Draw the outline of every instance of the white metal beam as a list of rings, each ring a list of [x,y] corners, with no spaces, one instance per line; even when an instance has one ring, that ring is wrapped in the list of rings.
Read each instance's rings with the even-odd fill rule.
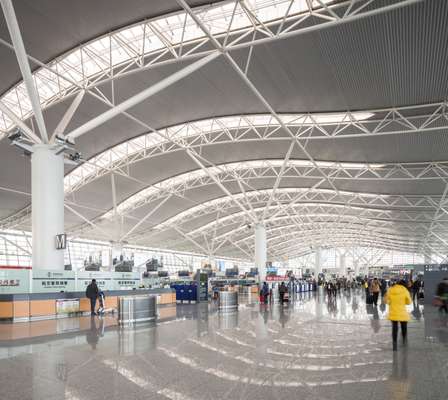
[[[209,251],[192,238],[185,233],[181,231],[178,227],[174,226],[173,225],[173,229],[177,231],[180,235],[190,242],[192,243],[203,252],[204,256],[205,255],[209,254]]]
[[[48,136],[43,116],[38,92],[31,72],[21,34],[13,6],[11,0],[1,0],[1,4],[5,18],[14,48],[19,66],[27,89],[28,94],[42,139],[43,143],[48,143]]]
[[[192,10],[185,0],[176,0],[184,9],[202,30],[217,50],[223,52],[223,55],[233,68],[255,95],[267,109],[274,118],[280,125],[291,137],[297,144],[302,151],[315,167],[322,175],[334,190],[338,191],[335,185],[319,167],[312,156],[301,142],[296,139],[294,134],[287,126],[267,100],[249,79],[230,55],[229,53],[225,52],[220,43],[210,32],[208,28],[205,25]],[[293,145],[291,145],[286,154],[283,169],[287,163],[291,155]],[[277,187],[281,179],[282,174],[276,183]]]
[[[64,205],[65,209],[66,208],[71,212],[91,226],[96,230],[102,233],[107,238],[111,238],[111,235],[97,225],[89,219],[84,216],[66,203]]]
[[[160,207],[164,205],[172,196],[168,196],[164,199],[146,214],[142,219],[123,235],[119,238],[120,243],[122,241],[131,234],[146,221],[156,212],[160,209]]]
[[[249,210],[247,210],[223,184],[212,174],[211,173],[208,168],[203,165],[199,160],[191,151],[187,149],[186,151],[187,153],[190,157],[201,169],[205,171],[214,182],[220,187],[222,191],[234,201],[237,205],[249,218],[255,222],[254,217]]]
[[[189,75],[198,70],[218,57],[221,53],[215,52],[207,56],[198,60],[158,82],[150,87],[143,90],[130,98],[115,106],[75,129],[67,135],[70,139],[74,139],[88,132],[134,106],[138,104],[161,91]]]
[[[5,236],[1,234],[0,233],[0,238],[2,239],[6,242],[12,245],[26,254],[30,256],[31,256],[31,252],[24,248],[19,245],[13,241],[12,241]]]
[[[26,137],[34,143],[42,143],[42,141],[21,119],[11,110],[0,100],[0,111],[2,111],[7,117],[11,119],[14,123],[23,133]]]
[[[51,137],[50,142],[53,143],[56,137],[63,136],[64,133],[73,116],[78,108],[85,94],[85,90],[81,90],[75,97],[67,110],[55,129]]]
[[[112,61],[112,56],[108,61],[97,54],[92,54],[91,42],[84,43],[72,51],[93,62],[102,69],[90,76],[85,73],[84,65],[72,65],[66,58],[70,55],[64,55],[53,61],[48,65],[44,65],[34,57],[28,55],[28,59],[46,71],[38,70],[34,76],[51,81],[52,86],[58,87],[58,91],[53,96],[42,101],[44,107],[62,100],[66,96],[84,88],[91,89],[122,77],[159,66],[172,64],[205,56],[213,52],[208,46],[209,39],[199,34],[192,36],[187,30],[191,28],[191,24],[187,24],[187,14],[179,11],[178,16],[184,23],[180,41],[171,41],[166,35],[162,35],[164,48],[158,48],[152,52],[145,49],[145,41],[151,42],[150,32],[157,22],[166,22],[165,16],[141,23],[140,27],[144,35],[142,49],[135,49],[122,39],[121,33],[126,27],[109,33],[98,39],[110,46],[110,52],[118,45],[129,57],[123,60],[120,56],[120,62],[117,66]],[[247,26],[234,30],[232,26],[233,17],[214,22],[222,28],[214,35],[223,40],[223,49],[227,52],[235,50],[254,47],[254,46],[288,38],[309,32],[332,27],[344,23],[409,6],[424,0],[399,0],[392,4],[385,5],[382,1],[355,2],[351,0],[339,2],[315,9],[303,10],[303,12],[291,12],[290,6],[282,18],[273,20],[254,18],[251,11],[251,22]],[[73,70],[74,75],[82,77],[82,80],[76,81],[67,73],[60,73],[68,69]],[[0,43],[14,50],[13,45],[0,38]],[[233,15],[241,0],[235,0]],[[332,13],[342,15],[338,20]],[[212,9],[221,5],[210,5]],[[18,90],[15,86],[11,91]],[[365,7],[368,3],[370,7]]]

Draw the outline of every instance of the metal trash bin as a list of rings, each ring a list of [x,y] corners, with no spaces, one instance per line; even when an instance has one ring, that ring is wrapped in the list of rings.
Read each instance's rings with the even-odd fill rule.
[[[119,324],[131,323],[149,321],[155,320],[157,315],[157,307],[156,296],[144,295],[138,295],[136,296],[127,296],[119,297],[118,302],[118,320]]]
[[[218,307],[219,311],[234,311],[238,309],[238,292],[236,291],[221,291],[220,293],[219,291],[219,296]]]
[[[223,329],[223,330],[236,328],[238,325],[238,314],[240,314],[236,311],[231,311],[227,312],[222,312],[218,314],[218,319],[219,329]]]
[[[241,295],[250,298],[252,294],[251,287],[252,286],[240,286],[238,290],[239,295]]]

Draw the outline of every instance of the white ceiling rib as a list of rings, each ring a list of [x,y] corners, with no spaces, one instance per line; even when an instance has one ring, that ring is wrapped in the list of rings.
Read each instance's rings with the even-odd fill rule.
[[[65,191],[72,213],[69,224],[71,233],[91,237],[100,231],[116,239],[112,226],[118,212],[123,222],[121,239],[146,244],[160,243],[171,248],[250,257],[253,252],[252,233],[246,226],[260,220],[267,225],[271,257],[305,254],[315,245],[351,246],[357,243],[367,246],[442,255],[448,252],[446,184],[448,176],[448,161],[442,157],[448,145],[447,95],[429,82],[428,97],[404,87],[399,70],[413,73],[413,67],[422,69],[421,78],[444,83],[443,40],[433,40],[448,33],[441,21],[448,9],[441,1],[399,0],[350,0],[346,1],[256,0],[218,2],[194,9],[182,0],[177,0],[184,10],[134,23],[87,42],[45,64],[28,55],[39,68],[33,73],[47,125],[61,128],[69,135],[87,127],[77,146],[87,154],[87,160],[65,175]],[[29,139],[34,134],[32,106],[21,82],[1,96],[0,130],[5,133],[15,124],[26,124]],[[118,108],[142,89],[171,78],[189,62],[213,54],[218,58],[183,82],[176,82],[157,98],[147,99],[140,105],[135,102],[125,111]],[[308,69],[313,86],[301,85],[302,91],[337,92],[330,103],[337,107],[319,106],[311,96],[285,96],[287,106],[281,106],[285,86],[300,80],[294,70],[306,70],[307,59],[314,61],[316,73]],[[431,54],[420,63],[398,62],[390,55],[394,47],[404,60],[412,61],[416,39],[409,32],[409,43],[402,39],[408,23],[416,19],[438,21],[428,35],[421,34],[419,45]],[[157,119],[157,111],[169,108],[179,92],[197,93],[199,114],[188,104],[190,115]],[[28,226],[29,206],[0,219],[1,229]],[[105,190],[111,174],[117,191],[116,212],[111,212],[110,202],[94,201],[95,194]],[[228,85],[236,92],[235,113],[219,112],[229,99],[222,95]],[[372,103],[380,106],[358,107],[357,99],[371,95],[362,87],[370,74]],[[112,122],[89,125],[98,115],[110,113],[116,108]],[[370,57],[356,60],[349,53],[351,48],[370,51]],[[203,87],[213,104],[210,108],[199,105]],[[310,54],[296,59],[291,66],[289,53]],[[4,184],[5,191],[28,189]],[[386,28],[393,25],[397,20],[404,29]],[[321,73],[323,91],[316,84]],[[376,62],[390,63],[383,70]],[[0,171],[0,185],[7,178]],[[173,114],[185,115],[174,106]],[[11,47],[6,38],[0,42]],[[6,144],[0,142],[0,153]]]

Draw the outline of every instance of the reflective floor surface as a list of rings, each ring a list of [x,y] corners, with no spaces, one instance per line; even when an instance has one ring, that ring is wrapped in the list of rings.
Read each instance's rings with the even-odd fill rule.
[[[397,353],[392,353],[390,321],[385,320],[386,310],[383,304],[377,308],[366,307],[361,292],[343,294],[334,301],[308,294],[283,307],[279,305],[266,306],[244,301],[237,313],[220,314],[212,305],[178,305],[175,315],[155,324],[146,324],[122,328],[117,327],[112,318],[88,318],[64,324],[73,327],[56,335],[14,340],[0,340],[0,387],[2,400],[53,399],[81,400],[148,399],[197,400],[234,399],[364,399],[448,399],[448,318],[431,309],[423,314],[423,306],[410,307],[413,319],[409,325],[409,343],[407,347],[400,346]]]

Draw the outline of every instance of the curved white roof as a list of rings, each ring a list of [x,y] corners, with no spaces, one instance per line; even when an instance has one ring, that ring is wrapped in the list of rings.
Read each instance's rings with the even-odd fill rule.
[[[212,2],[206,6],[197,1],[188,2],[193,8],[182,9],[157,0],[144,5],[130,0],[126,6],[114,0],[109,14],[101,19],[101,4],[88,4],[99,26],[83,29],[72,20],[83,20],[82,12],[69,8],[70,18],[55,5],[41,10],[48,21],[63,20],[72,37],[52,33],[29,5],[15,5],[47,131],[75,138],[75,149],[83,155],[79,165],[67,164],[65,180],[67,232],[81,236],[187,250],[250,258],[253,251],[252,231],[246,227],[260,221],[266,224],[271,257],[285,255],[284,242],[291,249],[291,255],[306,252],[307,246],[351,246],[355,244],[444,256],[447,252],[446,201],[448,170],[448,123],[446,86],[448,57],[444,45],[447,29],[448,4],[443,1],[394,0],[386,3],[374,0],[364,5],[348,1],[258,0]],[[30,162],[4,138],[0,144],[0,227],[29,229]],[[7,133],[18,123],[28,131],[28,143],[39,137],[30,98],[18,73],[8,34],[0,28],[0,64],[4,79],[0,86],[0,132]],[[172,77],[211,53],[217,57],[180,79]],[[128,99],[163,82],[157,93],[129,106]]]

